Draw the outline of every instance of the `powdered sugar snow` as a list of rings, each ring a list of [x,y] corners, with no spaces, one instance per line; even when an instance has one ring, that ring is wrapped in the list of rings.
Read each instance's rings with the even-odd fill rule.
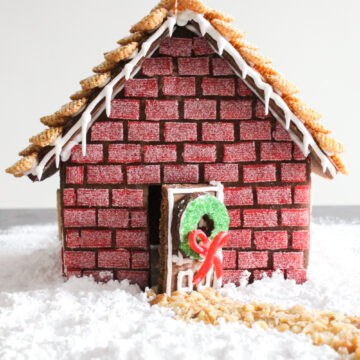
[[[257,327],[249,329],[238,324],[222,324],[216,327],[199,323],[189,324],[174,320],[169,310],[149,306],[144,295],[137,286],[129,285],[127,281],[98,284],[87,278],[65,281],[61,276],[60,245],[57,239],[57,229],[55,225],[16,227],[0,232],[0,359],[193,359],[339,359],[339,355],[327,346],[315,347],[305,335],[298,335],[288,332],[280,333],[273,330],[265,331]],[[359,314],[360,290],[360,225],[328,224],[314,224],[312,230],[312,248],[308,282],[301,286],[275,275],[271,280],[267,278],[250,285],[237,288],[228,284],[221,292],[243,302],[258,301],[290,306],[299,303],[309,308],[333,310],[355,314]]]

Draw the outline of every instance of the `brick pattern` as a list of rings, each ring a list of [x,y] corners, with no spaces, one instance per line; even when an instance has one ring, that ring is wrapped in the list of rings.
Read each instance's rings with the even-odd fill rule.
[[[147,224],[147,185],[167,183],[206,183],[216,179],[224,184],[225,201],[230,217],[230,238],[224,249],[224,282],[231,281],[238,283],[246,268],[251,272],[251,280],[260,278],[265,274],[271,276],[273,269],[280,269],[287,278],[302,282],[306,278],[307,254],[309,247],[310,164],[283,128],[271,115],[266,115],[263,105],[236,76],[227,62],[216,54],[203,37],[178,37],[166,38],[151,59],[146,59],[136,77],[126,82],[124,88],[113,101],[109,119],[103,114],[89,131],[86,157],[82,155],[81,145],[74,147],[69,161],[61,164],[62,182],[62,201],[64,221],[64,261],[66,275],[91,276],[98,281],[129,279],[143,286],[149,285],[150,252]]]

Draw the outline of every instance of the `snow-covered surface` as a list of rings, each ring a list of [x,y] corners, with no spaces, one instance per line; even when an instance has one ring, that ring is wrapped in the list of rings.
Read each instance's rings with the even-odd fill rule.
[[[298,335],[288,332],[264,331],[259,328],[250,329],[236,324],[223,324],[216,327],[199,323],[189,324],[174,320],[169,310],[149,307],[142,292],[135,286],[130,285],[125,281],[121,283],[96,284],[90,279],[72,279],[65,282],[60,274],[61,266],[59,257],[60,245],[57,239],[57,229],[55,225],[17,227],[0,231],[0,359],[108,359],[311,359],[339,359],[339,355],[327,346],[318,347],[311,345],[311,340],[304,335]],[[359,314],[360,292],[360,224],[350,225],[313,224],[312,248],[308,283],[299,287],[292,281],[286,281],[277,277],[256,282],[252,285],[240,287],[226,286],[223,293],[244,302],[263,301],[289,306],[299,303],[313,309],[324,309]]]

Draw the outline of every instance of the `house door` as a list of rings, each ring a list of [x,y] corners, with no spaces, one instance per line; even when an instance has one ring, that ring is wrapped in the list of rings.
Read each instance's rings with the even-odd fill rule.
[[[213,264],[205,273],[207,266],[203,266],[205,262],[210,263],[206,253],[202,253],[191,244],[190,237],[194,230],[201,230],[204,241],[200,244],[210,244],[217,234],[229,231],[229,217],[223,202],[223,187],[219,182],[208,185],[163,185],[162,190],[162,195],[160,229],[160,245],[159,249],[160,263],[160,286],[162,291],[169,294],[173,291],[190,291],[195,288],[212,287],[216,288],[221,286],[222,277],[215,276]],[[221,247],[216,249],[217,264],[222,263]],[[193,242],[198,243],[201,239],[195,236]]]

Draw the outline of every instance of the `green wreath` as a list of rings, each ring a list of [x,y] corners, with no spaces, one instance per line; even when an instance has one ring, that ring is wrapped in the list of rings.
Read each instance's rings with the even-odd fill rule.
[[[180,249],[188,256],[199,260],[201,259],[200,255],[193,251],[190,247],[188,239],[190,232],[198,228],[198,224],[204,215],[207,215],[214,223],[214,227],[209,238],[212,241],[219,232],[223,231],[227,232],[229,228],[230,219],[226,208],[224,204],[212,195],[206,194],[208,195],[201,196],[189,202],[181,218],[180,227]]]

